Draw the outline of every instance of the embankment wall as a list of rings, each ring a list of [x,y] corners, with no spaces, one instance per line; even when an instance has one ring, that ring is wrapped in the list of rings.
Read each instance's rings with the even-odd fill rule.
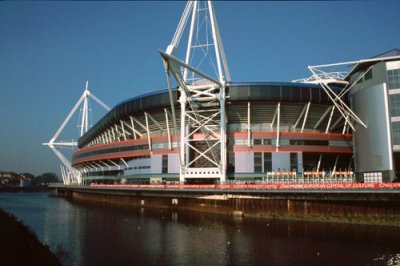
[[[335,222],[391,225],[400,226],[400,193],[345,193],[309,192],[305,191],[291,192],[276,192],[272,193],[266,192],[239,193],[200,191],[142,190],[132,190],[114,189],[110,190],[85,188],[58,188],[57,193],[74,201],[92,202],[105,205],[114,205],[143,208],[157,208],[172,209],[180,211],[194,211],[208,213],[251,217],[305,220]]]

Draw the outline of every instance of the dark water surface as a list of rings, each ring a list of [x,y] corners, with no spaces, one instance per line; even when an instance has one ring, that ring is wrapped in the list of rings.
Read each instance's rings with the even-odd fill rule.
[[[215,216],[198,213],[175,212],[150,209],[128,208],[124,209],[106,206],[96,206],[68,201],[63,198],[52,197],[45,193],[0,193],[0,207],[16,216],[31,228],[41,240],[53,250],[60,244],[68,255],[65,265],[241,265],[400,265],[400,227],[356,225],[291,221],[277,221],[261,219],[236,219],[224,216]]]

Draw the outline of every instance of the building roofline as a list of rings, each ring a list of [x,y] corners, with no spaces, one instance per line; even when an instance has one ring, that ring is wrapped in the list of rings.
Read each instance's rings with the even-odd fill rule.
[[[349,79],[350,75],[357,71],[357,70],[368,67],[377,63],[382,62],[395,61],[400,60],[400,55],[396,55],[398,56],[381,57],[368,59],[358,60],[360,61],[354,61],[355,65],[346,75],[344,79],[347,80]],[[352,62],[348,63],[351,64],[351,63]]]

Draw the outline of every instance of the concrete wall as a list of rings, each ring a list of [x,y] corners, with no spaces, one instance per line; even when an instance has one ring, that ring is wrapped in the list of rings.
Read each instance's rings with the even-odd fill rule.
[[[238,152],[236,153],[235,154],[235,172],[238,173],[253,173],[254,171],[254,153]]]
[[[135,159],[128,162],[129,168],[132,168],[130,169],[125,171],[125,175],[149,174],[156,174],[161,173],[162,169],[162,155],[156,155],[149,158]]]
[[[272,170],[275,171],[290,171],[290,153],[284,152],[275,152],[273,153],[272,154]]]
[[[363,177],[363,173],[368,172],[383,172],[383,181],[390,181],[394,176],[393,157],[391,139],[391,128],[389,110],[389,101],[386,83],[381,83],[373,86],[359,87],[356,91],[351,94],[351,102],[354,111],[367,126],[367,129],[357,124],[356,130],[353,134],[354,143],[353,147],[355,166],[355,171],[360,181]]]
[[[180,173],[179,164],[180,164],[179,159],[179,155],[177,154],[169,154],[168,157],[168,173],[180,174],[178,173]]]
[[[250,153],[237,152],[235,155],[235,173],[254,173],[254,153]],[[284,152],[272,152],[272,171],[290,171],[290,153]],[[303,168],[303,157],[302,153],[297,153],[298,162],[297,169],[298,172],[301,172]]]
[[[254,190],[249,192],[255,198],[247,198],[249,194],[234,193],[228,199],[220,193],[203,191],[197,192],[181,190],[177,192],[173,192],[162,189],[148,193],[144,190],[138,195],[136,190],[120,190],[116,189],[110,190],[102,190],[85,187],[69,188],[57,188],[57,195],[71,197],[75,201],[81,201],[118,206],[134,206],[144,208],[155,208],[185,211],[197,211],[207,213],[238,215],[248,217],[293,219],[297,220],[301,219],[330,222],[381,224],[400,226],[399,194],[392,191],[381,193],[374,191],[367,193],[359,193],[355,191],[351,193],[327,193],[323,190],[318,193],[312,193],[300,190],[295,193],[276,193],[268,194],[258,193]],[[207,199],[206,195],[212,196],[212,199]]]

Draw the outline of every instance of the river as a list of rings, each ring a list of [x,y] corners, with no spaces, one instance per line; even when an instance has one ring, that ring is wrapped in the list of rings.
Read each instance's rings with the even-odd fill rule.
[[[67,255],[64,265],[233,265],[400,265],[400,227],[341,224],[242,218],[196,213],[174,212],[157,209],[123,208],[76,203],[45,193],[0,193],[0,207],[13,214],[31,228],[42,242],[54,250],[61,246]]]

